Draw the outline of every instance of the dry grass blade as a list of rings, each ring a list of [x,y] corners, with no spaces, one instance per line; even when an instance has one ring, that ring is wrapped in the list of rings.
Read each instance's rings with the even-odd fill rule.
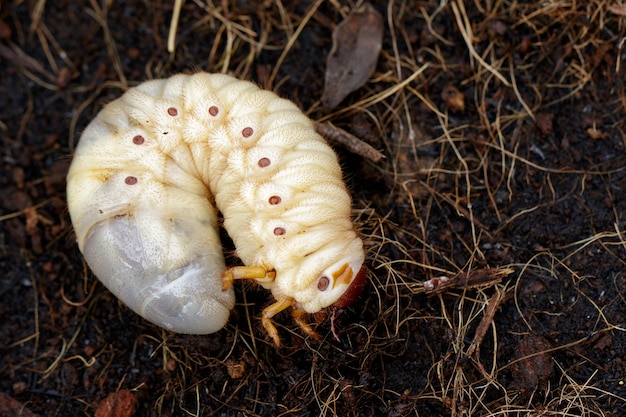
[[[97,0],[89,0],[92,7],[92,9],[87,9],[87,13],[99,24],[103,31],[106,46],[109,56],[114,67],[119,80],[124,86],[128,85],[124,72],[120,57],[117,49],[115,41],[110,31],[107,20],[108,16],[108,2],[103,2],[103,6],[98,5]]]
[[[169,31],[167,45],[167,49],[169,53],[173,53],[175,51],[176,37],[176,33],[180,16],[180,14],[184,1],[185,0],[175,0],[173,8],[171,21]]]
[[[272,90],[276,78],[283,62],[295,44],[298,38],[312,17],[323,2],[323,0],[317,0],[310,8],[302,19],[295,32],[289,37],[288,41],[277,60],[268,79],[267,88]]]

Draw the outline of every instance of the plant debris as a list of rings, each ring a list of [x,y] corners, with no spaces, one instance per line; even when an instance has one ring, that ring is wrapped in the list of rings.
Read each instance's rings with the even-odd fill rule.
[[[337,25],[333,33],[333,46],[327,57],[323,105],[328,110],[335,108],[349,94],[363,86],[374,72],[382,44],[384,26],[382,17],[371,4],[366,2],[353,10],[347,18]]]
[[[513,273],[514,269],[508,268],[499,269],[493,268],[481,269],[472,271],[468,273],[462,272],[450,277],[443,276],[430,279],[423,283],[424,289],[427,294],[439,294],[451,289],[457,289],[461,288],[465,289],[487,287],[500,283],[503,278]]]
[[[518,361],[514,365],[514,374],[515,372],[514,386],[520,390],[529,391],[538,389],[545,390],[547,382],[554,372],[554,358],[550,351],[551,347],[549,343],[543,338],[536,335],[528,334],[521,338],[518,347]]]
[[[316,126],[316,131],[332,144],[340,144],[350,151],[367,159],[375,163],[386,157],[381,153],[368,144],[348,132],[329,123],[318,123]]]
[[[109,395],[101,401],[96,410],[95,417],[132,417],[134,414],[137,401],[136,395],[129,390],[125,389],[113,393]]]

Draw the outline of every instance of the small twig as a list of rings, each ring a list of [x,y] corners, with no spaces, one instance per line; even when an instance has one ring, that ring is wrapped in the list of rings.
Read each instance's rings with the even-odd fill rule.
[[[342,145],[351,152],[370,160],[375,163],[386,157],[383,154],[368,144],[357,137],[344,130],[329,123],[317,123],[315,126],[317,132],[331,142]]]
[[[482,343],[488,329],[494,320],[495,314],[501,303],[504,298],[504,293],[500,291],[500,289],[496,288],[495,292],[489,300],[485,313],[475,332],[474,337],[467,352],[468,357],[472,356]]]
[[[466,288],[474,288],[491,286],[501,282],[502,278],[507,276],[515,271],[510,268],[505,268],[501,269],[495,268],[488,268],[486,269],[480,269],[468,272],[462,272],[451,277],[442,276],[433,278],[424,282],[424,289],[427,294],[439,294],[451,289]]]
[[[475,358],[479,368],[484,377],[489,381],[493,378],[487,373],[479,359],[480,355],[480,347],[488,329],[492,324],[497,310],[505,297],[505,292],[500,291],[500,289],[496,287],[495,292],[489,300],[485,313],[475,332],[472,342],[466,354],[467,358],[475,354]]]

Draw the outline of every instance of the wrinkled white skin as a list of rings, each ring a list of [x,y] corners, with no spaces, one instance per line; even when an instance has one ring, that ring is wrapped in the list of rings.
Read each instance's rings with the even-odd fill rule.
[[[107,287],[134,311],[156,324],[177,332],[201,334],[215,332],[225,325],[235,300],[232,290],[221,291],[221,276],[225,268],[213,200],[224,217],[224,226],[234,242],[239,256],[246,266],[262,266],[277,273],[274,280],[261,282],[277,300],[293,298],[295,307],[312,313],[335,303],[350,284],[331,285],[322,291],[317,286],[321,275],[333,279],[333,273],[347,263],[356,275],[364,260],[362,242],[355,231],[350,217],[350,198],[343,181],[336,155],[317,133],[308,118],[292,103],[254,85],[225,75],[200,73],[192,75],[177,75],[168,79],[145,82],[106,106],[90,124],[81,137],[68,176],[68,204],[79,247],[92,270]],[[270,204],[270,197],[280,196],[280,203]],[[268,158],[271,164],[262,168],[259,161]],[[140,144],[134,143],[133,138],[139,135],[145,140]],[[284,228],[285,234],[275,235],[275,228]],[[219,109],[214,116],[208,109]]]

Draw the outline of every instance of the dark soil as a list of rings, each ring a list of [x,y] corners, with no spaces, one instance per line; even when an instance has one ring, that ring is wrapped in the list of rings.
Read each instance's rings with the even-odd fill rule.
[[[109,394],[129,409],[101,408],[98,416],[445,416],[626,416],[626,238],[621,226],[626,227],[626,9],[617,2],[441,2],[437,1],[373,2],[385,21],[383,46],[376,71],[365,86],[353,93],[332,113],[318,105],[324,88],[325,58],[332,45],[332,30],[356,2],[343,1],[187,1],[182,8],[175,54],[166,49],[172,5],[164,1],[10,0],[0,3],[0,374],[0,416],[26,415],[57,416],[93,415]],[[152,325],[123,306],[91,274],[77,248],[65,201],[65,176],[81,131],[104,105],[143,80],[199,70],[230,73],[257,82],[294,101],[315,120],[329,120],[381,150],[386,158],[377,164],[336,145],[354,200],[354,212],[368,251],[368,286],[359,304],[335,316],[336,341],[328,319],[316,325],[322,339],[305,338],[286,314],[275,318],[284,346],[276,348],[260,327],[259,313],[271,300],[268,292],[237,284],[237,305],[226,328],[209,336],[176,335]],[[444,290],[427,294],[423,281],[442,276],[461,280]],[[403,87],[396,86],[420,70],[424,71]],[[452,97],[462,97],[464,107],[453,106]],[[375,95],[390,90],[391,94],[374,101]]]

